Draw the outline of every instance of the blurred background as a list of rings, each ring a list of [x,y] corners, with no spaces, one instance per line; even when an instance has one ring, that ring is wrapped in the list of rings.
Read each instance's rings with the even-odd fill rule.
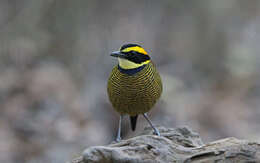
[[[102,145],[109,144],[115,137],[118,124],[118,114],[113,110],[106,93],[106,83],[113,66],[117,64],[117,60],[109,56],[110,52],[119,49],[122,44],[132,42],[141,44],[149,53],[161,74],[164,86],[164,92],[160,101],[149,114],[155,124],[170,127],[174,127],[187,125],[200,134],[204,142],[232,136],[239,138],[260,141],[260,111],[259,107],[260,85],[260,45],[260,0],[199,0],[195,1],[181,0],[147,0],[143,1],[133,0],[125,1],[115,0],[111,1],[69,0],[0,0],[0,162],[11,163],[41,163],[45,162],[56,163],[68,161],[79,154],[84,148],[94,145]],[[130,130],[128,117],[123,124],[123,137],[127,138],[138,134],[148,124],[141,116],[135,133]]]

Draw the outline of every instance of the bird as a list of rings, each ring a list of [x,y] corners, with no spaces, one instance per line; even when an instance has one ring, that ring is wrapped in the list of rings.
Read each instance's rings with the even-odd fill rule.
[[[143,115],[150,125],[154,131],[154,134],[160,136],[159,130],[157,129],[149,118],[147,114],[159,99],[162,93],[163,89],[162,81],[160,75],[150,57],[143,47],[138,44],[132,43],[128,43],[121,46],[119,51],[112,52],[110,55],[118,59],[118,64],[114,66],[110,75],[108,79],[107,86],[107,91],[109,99],[113,106],[114,110],[120,114],[119,121],[118,129],[116,138],[116,142],[121,141],[121,124],[122,120],[125,115],[130,117],[131,130],[135,131],[138,115]]]

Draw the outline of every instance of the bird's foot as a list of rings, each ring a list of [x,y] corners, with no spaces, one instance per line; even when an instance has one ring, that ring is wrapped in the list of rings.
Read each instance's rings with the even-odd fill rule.
[[[117,143],[121,141],[121,137],[117,137],[115,141],[116,143],[117,141]]]
[[[162,136],[161,135],[158,129],[154,127],[154,132],[153,133],[158,136]]]
[[[143,115],[144,117],[148,122],[154,131],[153,133],[157,135],[158,136],[160,136],[160,132],[159,131],[153,124],[148,117],[147,113],[144,113]]]

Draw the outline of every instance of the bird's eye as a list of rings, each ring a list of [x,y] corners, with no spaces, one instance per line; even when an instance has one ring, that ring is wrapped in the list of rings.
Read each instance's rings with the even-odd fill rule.
[[[139,53],[135,51],[131,51],[129,52],[135,55],[138,55]]]

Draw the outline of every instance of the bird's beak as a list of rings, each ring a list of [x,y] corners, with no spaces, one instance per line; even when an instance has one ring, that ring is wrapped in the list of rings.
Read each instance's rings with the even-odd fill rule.
[[[110,55],[110,56],[122,58],[125,58],[127,56],[125,54],[120,52],[121,51],[114,51],[116,52],[112,52]]]

